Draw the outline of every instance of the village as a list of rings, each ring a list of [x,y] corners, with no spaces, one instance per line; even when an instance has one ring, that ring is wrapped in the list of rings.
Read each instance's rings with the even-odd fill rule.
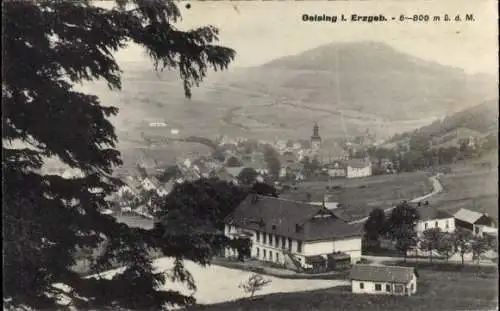
[[[343,196],[335,195],[350,183],[360,185],[353,190],[359,195],[367,186],[358,182],[387,184],[388,179],[399,177],[398,164],[387,158],[377,160],[356,149],[354,144],[324,146],[319,131],[319,126],[315,123],[309,142],[250,142],[245,139],[221,138],[213,155],[180,159],[176,165],[164,171],[137,165],[136,173],[122,178],[124,185],[109,199],[115,202],[115,209],[102,212],[114,215],[132,227],[137,216],[153,222],[158,208],[158,199],[168,196],[176,186],[202,179],[224,181],[234,186],[250,189],[245,198],[224,221],[224,235],[232,239],[241,239],[248,242],[250,250],[225,249],[213,262],[219,266],[260,273],[252,276],[269,275],[279,277],[321,277],[336,278],[348,275],[352,293],[384,294],[409,296],[418,294],[418,273],[415,267],[406,265],[407,259],[422,262],[428,261],[463,264],[494,265],[497,259],[497,221],[487,214],[464,208],[453,211],[440,210],[432,204],[432,197],[444,191],[438,177],[444,173],[436,171],[426,177],[432,186],[416,189],[414,197],[398,198],[391,204],[367,209],[364,215],[352,213],[349,203],[336,201]],[[277,192],[259,193],[252,191],[256,184],[266,184]],[[320,189],[306,185],[322,185]],[[380,172],[374,177],[374,171]]]

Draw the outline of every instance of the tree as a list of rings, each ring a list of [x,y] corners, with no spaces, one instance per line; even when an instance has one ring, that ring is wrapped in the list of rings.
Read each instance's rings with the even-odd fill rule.
[[[71,296],[74,307],[81,309],[160,309],[166,305],[186,305],[194,300],[174,291],[160,289],[165,280],[164,273],[154,271],[148,254],[150,249],[161,249],[163,254],[179,259],[172,280],[190,281],[181,261],[183,257],[205,263],[203,253],[179,247],[155,231],[129,227],[98,211],[109,207],[105,197],[122,183],[111,176],[113,167],[123,164],[116,147],[117,137],[108,118],[117,114],[117,108],[103,105],[98,97],[75,90],[75,84],[103,79],[111,90],[121,89],[121,71],[112,54],[131,42],[143,47],[152,60],[156,70],[173,69],[179,71],[186,97],[191,97],[191,88],[201,82],[209,69],[225,70],[236,54],[233,50],[217,45],[218,30],[211,26],[183,31],[173,25],[181,16],[175,2],[164,0],[119,0],[115,8],[108,9],[95,6],[93,1],[3,1],[3,59],[5,63],[2,80],[3,136],[2,142],[4,153],[2,164],[4,179],[3,213],[4,229],[4,278],[3,297],[14,305],[22,305],[37,309],[57,309],[53,283],[62,283],[72,288]],[[113,279],[84,278],[71,270],[76,247],[94,248],[105,240],[108,248],[96,260],[95,269],[106,269],[113,263],[125,266]],[[65,165],[81,171],[82,176],[67,179],[40,171],[47,158],[55,158]]]
[[[394,208],[391,213],[387,221],[389,233],[392,229],[396,229],[401,226],[406,225],[413,228],[416,224],[420,217],[418,210],[407,202],[403,201]]]
[[[233,156],[227,160],[226,165],[229,167],[241,167],[242,165],[241,161],[237,158]]]
[[[253,273],[249,276],[248,280],[243,283],[242,283],[238,286],[243,289],[245,293],[249,293],[251,298],[254,296],[255,292],[259,291],[260,290],[265,286],[272,282],[268,279],[265,279],[262,275]]]
[[[157,177],[160,182],[165,183],[174,178],[177,178],[181,176],[181,172],[179,168],[175,165],[167,167],[163,172],[159,173]]]
[[[437,250],[439,253],[444,255],[447,261],[448,261],[453,252],[453,246],[454,244],[453,239],[453,235],[449,233],[442,233],[441,237],[437,244]]]
[[[396,241],[396,246],[395,246],[397,250],[404,254],[404,262],[406,262],[408,251],[417,245],[417,235],[414,229],[411,225],[403,224],[392,232],[393,237]]]
[[[266,183],[258,182],[254,184],[251,191],[255,193],[260,195],[269,196],[278,197],[277,191],[276,188],[271,185],[270,185]]]
[[[314,157],[311,162],[310,167],[311,167],[311,171],[314,173],[321,168],[321,165],[319,161],[316,157]]]
[[[442,237],[442,233],[440,229],[438,228],[432,228],[424,231],[422,236],[421,243],[421,248],[425,249],[429,251],[429,254],[430,262],[432,262],[432,253],[433,251],[438,249],[439,243]]]
[[[386,219],[384,211],[378,208],[376,208],[371,211],[367,220],[364,225],[365,237],[368,241],[378,241],[380,236],[385,233]]]
[[[225,161],[225,157],[224,150],[221,148],[216,148],[212,153],[212,157],[216,160],[220,162],[224,162]]]
[[[481,257],[487,250],[491,249],[491,245],[489,239],[488,239],[484,237],[474,237],[472,240],[470,248],[471,248],[473,256],[473,259],[475,259],[479,262]]]
[[[270,175],[276,180],[279,178],[281,168],[281,164],[279,159],[279,155],[277,153],[271,146],[267,146],[264,152],[264,159],[267,164],[268,170]]]
[[[251,168],[246,168],[242,169],[237,178],[243,185],[250,185],[254,184],[259,174],[257,173],[255,169]]]
[[[457,249],[461,257],[462,266],[464,263],[464,255],[469,252],[471,251],[471,247],[472,233],[468,230],[462,228],[458,228],[455,230],[454,237],[454,246],[456,251]]]
[[[404,252],[405,262],[408,250],[417,245],[417,237],[415,229],[415,226],[419,218],[419,214],[415,207],[411,206],[404,200],[393,209],[387,222],[387,228],[389,236],[396,241],[396,247],[399,251]]]

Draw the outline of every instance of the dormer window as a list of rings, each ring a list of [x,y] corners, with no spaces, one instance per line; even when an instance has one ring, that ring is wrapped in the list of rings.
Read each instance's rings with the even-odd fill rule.
[[[274,224],[272,224],[272,230],[276,230],[276,225]]]
[[[295,229],[297,233],[301,232],[303,228],[304,227],[298,224],[296,224]]]

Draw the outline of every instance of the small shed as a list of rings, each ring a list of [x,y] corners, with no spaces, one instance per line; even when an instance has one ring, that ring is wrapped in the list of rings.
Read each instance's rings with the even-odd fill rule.
[[[417,282],[418,276],[416,271],[413,267],[390,266],[379,265],[357,264],[352,267],[350,275],[352,291],[354,293],[379,294],[405,296],[411,296],[417,292]]]

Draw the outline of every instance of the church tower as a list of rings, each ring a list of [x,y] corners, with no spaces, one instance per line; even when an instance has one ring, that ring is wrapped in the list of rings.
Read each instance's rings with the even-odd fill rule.
[[[311,147],[313,150],[317,150],[320,148],[321,142],[321,138],[319,135],[319,127],[317,123],[315,123],[313,129],[313,134],[311,137]]]

